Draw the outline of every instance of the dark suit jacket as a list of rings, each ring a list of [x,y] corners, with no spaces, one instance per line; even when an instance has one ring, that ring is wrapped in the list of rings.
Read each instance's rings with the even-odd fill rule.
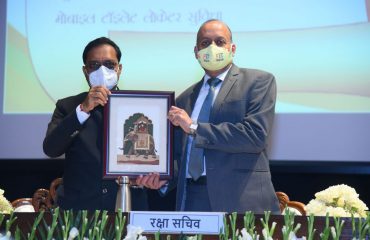
[[[102,180],[103,170],[103,107],[99,106],[92,111],[90,117],[81,125],[77,118],[76,107],[87,97],[87,92],[74,96],[65,98],[57,101],[55,110],[49,124],[43,145],[44,153],[51,157],[57,157],[65,153],[65,164],[63,180],[63,189],[58,189],[58,204],[64,209],[76,209],[74,210],[86,209],[90,210],[103,209],[114,211],[116,197],[118,186],[114,180]],[[132,206],[133,210],[148,210],[146,193],[142,190],[132,190]]]
[[[194,139],[197,147],[204,148],[206,163],[207,187],[212,211],[222,211],[231,212],[236,211],[242,213],[249,210],[260,213],[267,209],[279,214],[279,204],[271,180],[269,165],[266,149],[269,134],[273,123],[276,94],[276,88],[274,76],[266,72],[256,70],[239,68],[233,65],[227,75],[216,98],[211,111],[209,123],[198,123],[197,133]],[[176,206],[178,210],[183,209],[184,200],[186,196],[185,188],[186,150],[187,135],[177,129],[175,133],[175,139],[182,139],[175,144],[175,157],[178,161],[179,168],[177,190],[177,201]],[[186,89],[177,99],[177,106],[184,109],[190,116],[202,85],[203,80]]]

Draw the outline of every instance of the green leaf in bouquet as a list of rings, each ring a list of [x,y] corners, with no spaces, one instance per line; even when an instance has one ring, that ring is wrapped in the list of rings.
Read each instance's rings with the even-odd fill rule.
[[[329,219],[329,213],[326,214],[325,222],[325,226],[322,233],[320,235],[321,240],[328,240],[330,236],[330,232]]]
[[[315,236],[316,229],[314,229],[314,216],[315,215],[311,214],[307,217],[307,225],[308,223],[307,232],[307,240],[313,240],[314,238],[314,234]]]

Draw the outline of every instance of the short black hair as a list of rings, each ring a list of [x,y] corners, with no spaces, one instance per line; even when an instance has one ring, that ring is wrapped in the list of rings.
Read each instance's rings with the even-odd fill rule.
[[[82,59],[83,57],[83,63],[86,64],[87,56],[87,55],[93,48],[106,44],[110,45],[115,49],[118,62],[120,62],[121,57],[121,53],[120,49],[117,44],[113,42],[113,41],[106,37],[102,37],[95,39],[88,43],[85,48],[83,52]]]

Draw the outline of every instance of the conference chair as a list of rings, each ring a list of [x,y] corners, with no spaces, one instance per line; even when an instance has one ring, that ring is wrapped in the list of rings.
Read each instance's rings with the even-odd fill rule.
[[[277,198],[278,198],[281,212],[283,215],[286,210],[288,207],[290,212],[294,212],[297,215],[301,215],[305,216],[306,215],[305,206],[306,205],[301,202],[297,201],[291,201],[286,193],[282,192],[278,191],[280,192],[276,192]]]
[[[53,182],[52,182],[49,190],[41,188],[36,190],[34,193],[32,198],[20,198],[15,200],[11,203],[16,212],[28,212],[49,211],[54,207],[55,207],[56,192],[57,187],[61,182],[62,178],[58,179],[60,178],[53,180]]]
[[[46,189],[44,189],[40,188],[42,189],[37,189],[34,194],[32,199],[32,203],[34,207],[36,212],[43,210],[48,211],[52,208],[52,204],[51,200],[50,191]]]
[[[16,213],[17,212],[37,212],[43,210],[49,211],[52,207],[52,203],[51,205],[49,190],[45,189],[37,189],[34,194],[32,198],[20,198],[15,200],[11,203]]]
[[[11,202],[12,207],[13,207],[15,212],[35,212],[35,209],[32,203],[32,198],[20,198]]]
[[[55,179],[54,179],[50,185],[49,193],[51,198],[50,197],[50,202],[53,207],[56,207],[57,190],[58,187],[63,184],[63,178],[57,178]]]

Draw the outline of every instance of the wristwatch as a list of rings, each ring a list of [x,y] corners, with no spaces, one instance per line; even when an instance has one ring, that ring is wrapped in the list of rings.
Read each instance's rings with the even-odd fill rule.
[[[196,135],[196,132],[198,125],[196,122],[192,122],[189,127],[190,131],[190,133],[188,134],[192,135]]]

